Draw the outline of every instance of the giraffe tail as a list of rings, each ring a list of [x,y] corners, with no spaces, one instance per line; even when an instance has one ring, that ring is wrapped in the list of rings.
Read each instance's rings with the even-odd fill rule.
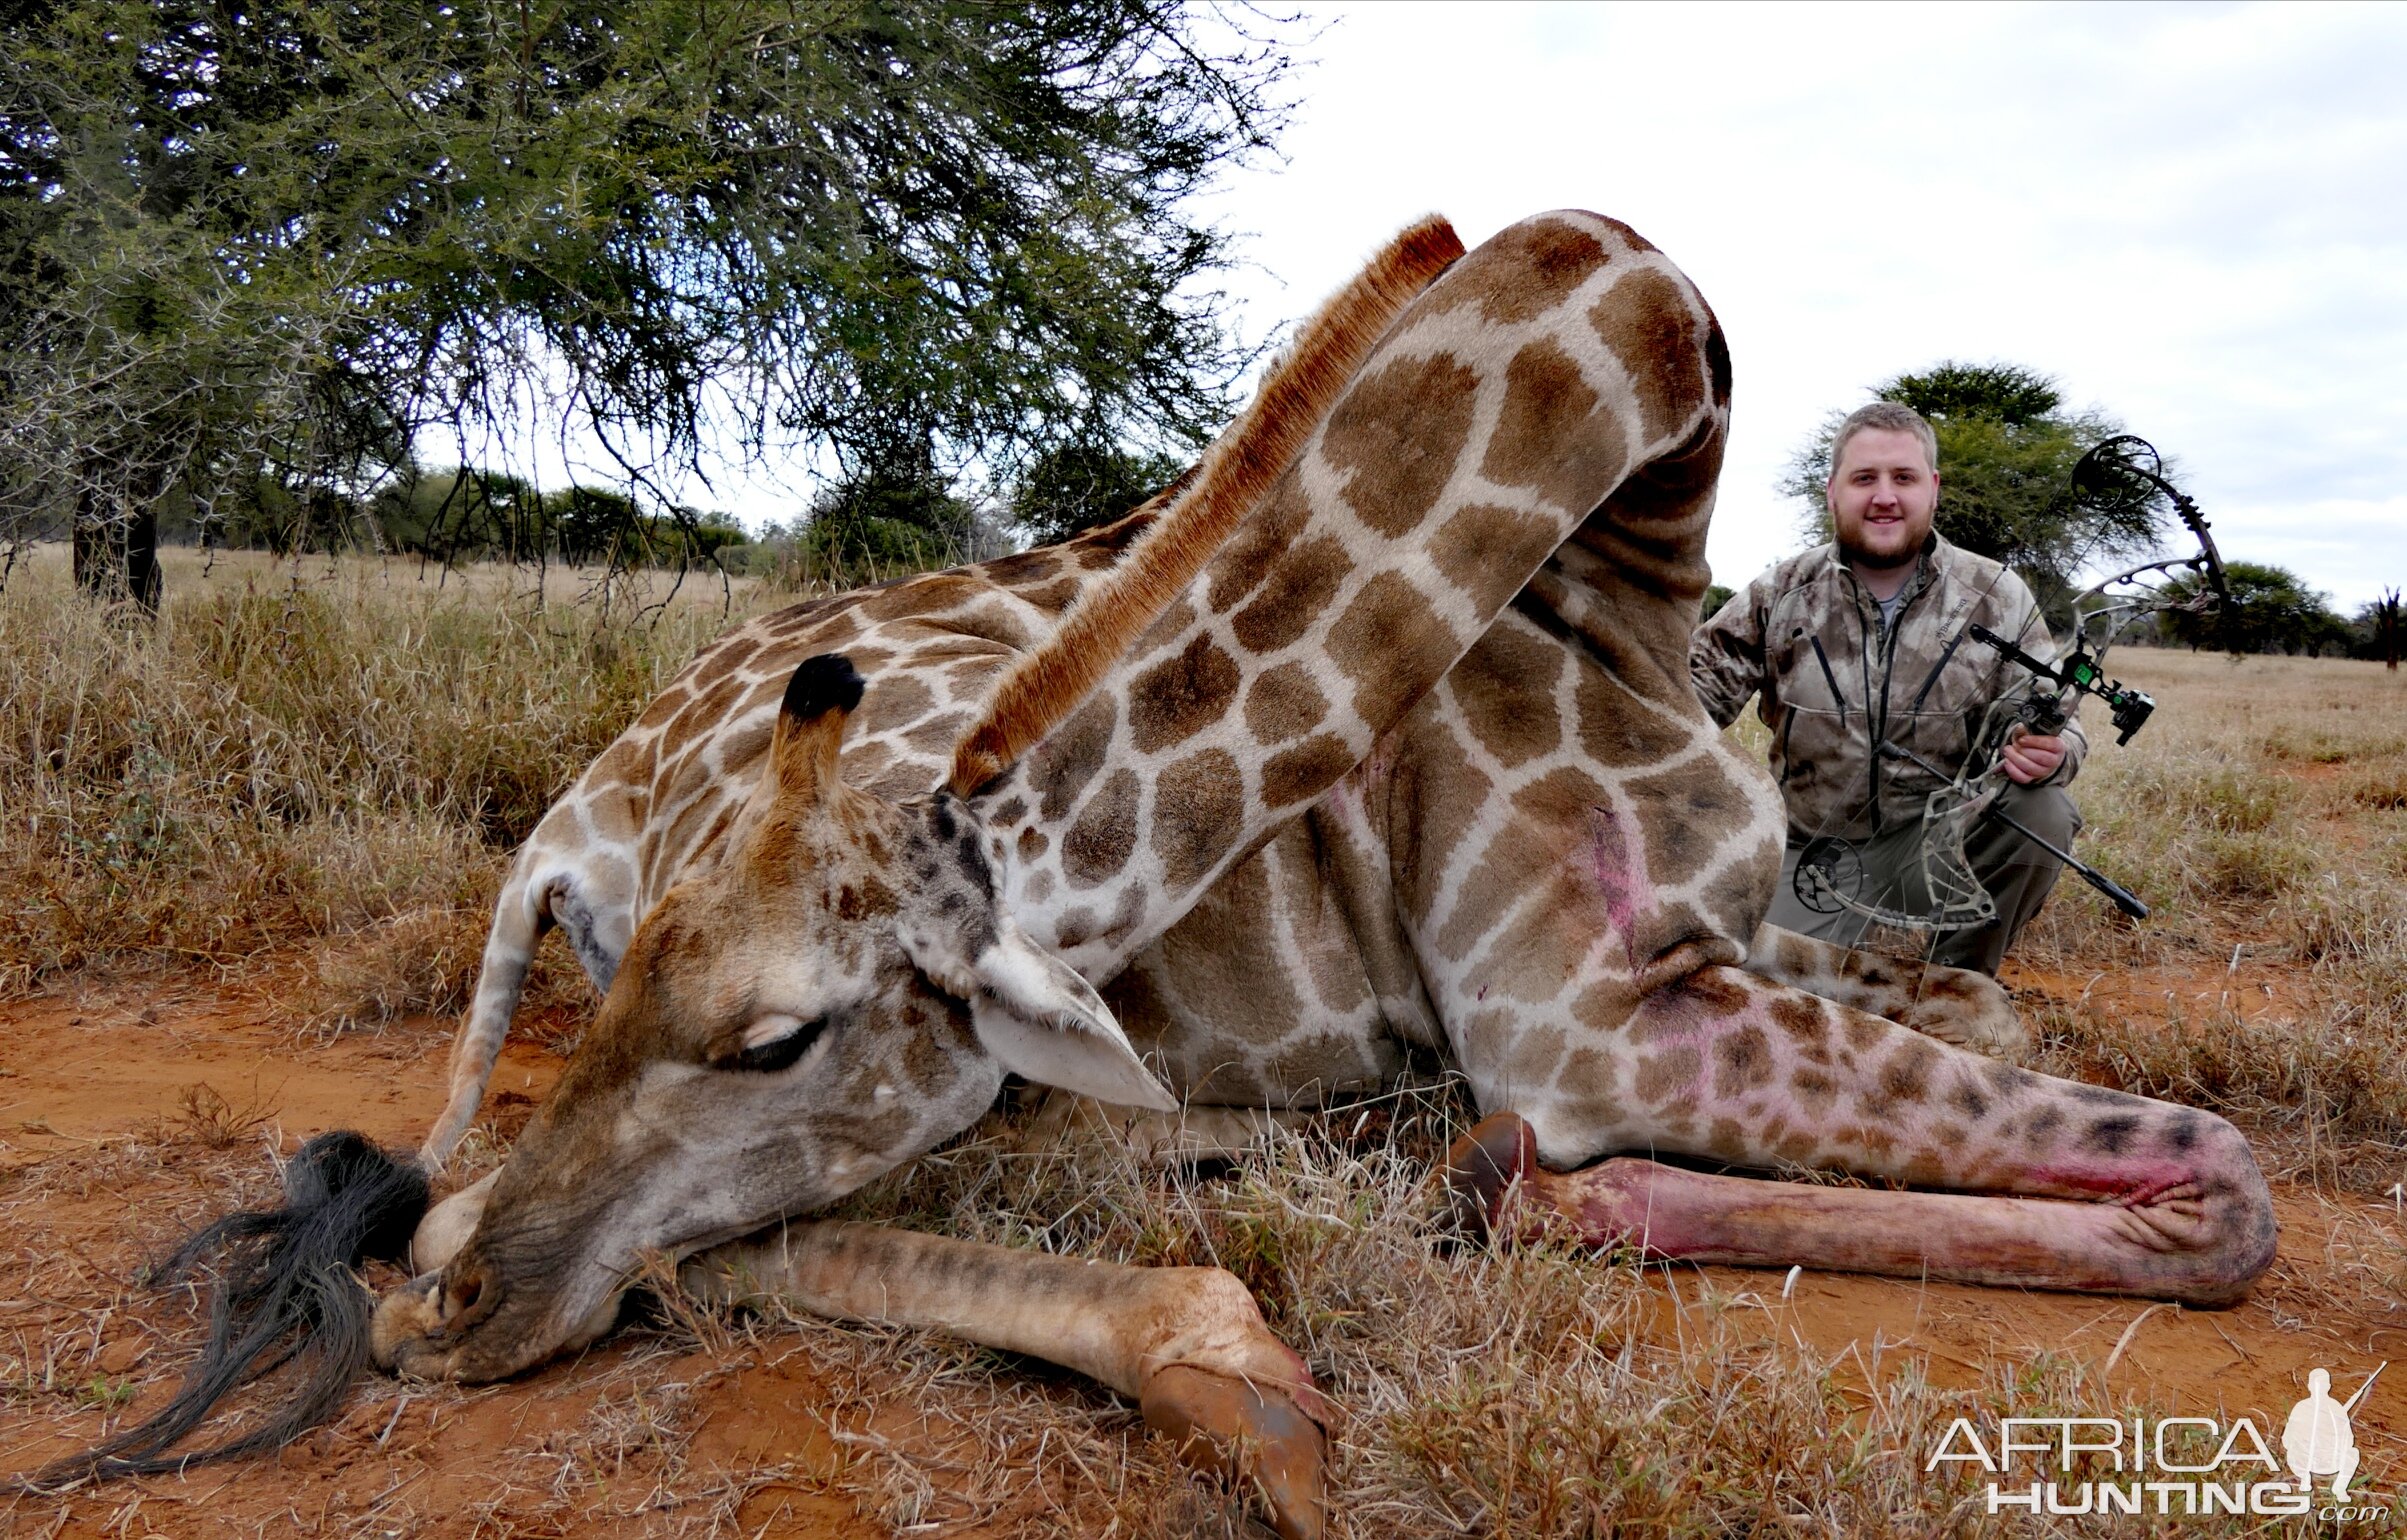
[[[455,1039],[450,1060],[446,1105],[418,1152],[418,1162],[430,1175],[440,1171],[475,1119],[522,994],[537,946],[550,915],[542,888],[522,869],[514,870],[498,899],[470,1009]]]

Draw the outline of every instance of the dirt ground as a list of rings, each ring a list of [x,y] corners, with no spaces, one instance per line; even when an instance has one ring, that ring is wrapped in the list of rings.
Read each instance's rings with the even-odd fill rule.
[[[965,1356],[957,1410],[920,1378],[882,1382],[850,1329],[790,1325],[741,1333],[656,1319],[520,1382],[472,1391],[373,1381],[338,1423],[278,1456],[56,1498],[0,1499],[0,1531],[31,1536],[321,1534],[377,1537],[712,1532],[757,1537],[1109,1532],[1129,1495],[1125,1477],[1077,1453],[1006,1452],[967,1427],[1032,1395],[1085,1420],[1093,1436],[1161,1470],[1135,1410],[1043,1366]],[[396,1148],[413,1145],[439,1106],[446,1028],[430,1019],[320,1042],[295,1030],[268,987],[235,993],[91,989],[0,1006],[0,1199],[8,1250],[0,1291],[0,1470],[24,1471],[76,1448],[167,1394],[199,1328],[192,1297],[136,1287],[135,1270],[198,1222],[273,1192],[267,1155],[328,1127],[356,1127]],[[2227,1311],[1824,1275],[1802,1276],[1783,1299],[1781,1276],[1719,1269],[1657,1271],[1654,1330],[1678,1338],[1708,1310],[1875,1378],[1912,1362],[1935,1384],[1968,1383],[2045,1352],[2106,1366],[2115,1392],[2166,1413],[2250,1413],[2275,1429],[2317,1365],[2332,1370],[2336,1395],[2393,1361],[2354,1418],[2369,1477],[2395,1488],[2407,1443],[2407,1331],[2400,1204],[2324,1192],[2277,1176],[2281,1256],[2250,1300]],[[2219,997],[2278,1002],[2285,981],[2242,960],[2226,972],[2131,969],[2088,979],[2010,972],[2026,1011],[2105,993],[2136,1028]],[[495,1079],[498,1132],[512,1134],[562,1064],[522,1029]]]

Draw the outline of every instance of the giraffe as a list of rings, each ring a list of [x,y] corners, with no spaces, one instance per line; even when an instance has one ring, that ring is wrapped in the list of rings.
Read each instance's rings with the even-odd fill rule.
[[[1101,576],[1051,610],[1008,576],[937,578],[795,617],[700,661],[609,775],[644,790],[576,827],[693,852],[683,866],[622,862],[626,939],[524,859],[503,902],[597,935],[605,1003],[556,1089],[429,1269],[378,1309],[378,1360],[411,1373],[497,1379],[598,1334],[641,1250],[686,1253],[693,1287],[730,1296],[766,1287],[828,1313],[918,1321],[1057,1359],[1129,1394],[1199,1462],[1237,1461],[1265,1485],[1283,1533],[1318,1532],[1321,1404],[1308,1374],[1225,1274],[1096,1267],[854,1226],[799,1226],[777,1240],[722,1244],[825,1204],[969,1125],[1010,1073],[1121,1105],[1170,1109],[1177,1094],[1291,1106],[1392,1075],[1406,1044],[1448,1057],[1486,1115],[1449,1157],[1452,1201],[1475,1229],[1557,1225],[1653,1256],[1830,1267],[2230,1302],[2271,1259],[2271,1203],[2243,1138],[2215,1116],[2040,1076],[1864,1009],[1886,1005],[1995,1048],[2001,1001],[1942,971],[1886,972],[1761,928],[1779,848],[1777,793],[1703,718],[1684,666],[1728,404],[1729,357],[1709,308],[1661,253],[1612,220],[1560,212],[1522,222],[1468,255],[1434,224],[1406,234],[1305,333],[1254,407],[1155,511],[1067,560]],[[1816,1164],[1945,1191],[1810,1187],[1664,1166],[1636,1149],[1738,1165]],[[956,610],[989,626],[954,630],[959,661],[895,670],[881,625]],[[498,1036],[482,987],[432,1151],[465,1124]],[[891,734],[908,718],[916,750],[951,741],[950,773],[907,790]],[[752,663],[786,637],[807,650],[772,707]],[[760,765],[746,796],[702,794],[746,758]]]

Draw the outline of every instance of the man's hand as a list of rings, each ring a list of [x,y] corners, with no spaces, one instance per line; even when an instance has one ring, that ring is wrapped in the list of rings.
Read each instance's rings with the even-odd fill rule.
[[[2065,759],[2066,747],[2061,737],[2040,735],[2018,726],[2009,737],[2001,752],[2001,761],[2007,776],[2018,784],[2031,785],[2044,781],[2055,773]]]

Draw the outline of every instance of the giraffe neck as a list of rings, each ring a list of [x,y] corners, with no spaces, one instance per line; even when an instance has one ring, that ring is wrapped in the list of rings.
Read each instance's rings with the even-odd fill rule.
[[[1711,312],[1675,268],[1625,227],[1589,214],[1547,214],[1510,229],[1454,266],[1403,313],[1253,512],[1072,711],[974,797],[1009,908],[1034,937],[1092,977],[1108,976],[1184,914],[1222,872],[1328,789],[1438,680],[1584,522],[1595,540],[1628,547],[1648,609],[1702,589],[1700,550],[1726,416],[1728,365]]]

